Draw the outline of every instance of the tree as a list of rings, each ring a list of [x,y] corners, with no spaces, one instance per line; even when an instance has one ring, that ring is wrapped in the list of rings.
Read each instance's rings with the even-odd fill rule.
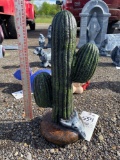
[[[35,6],[34,4],[35,14],[38,15],[39,13],[39,9],[36,4]]]
[[[36,16],[37,14],[38,16],[39,8],[34,2],[36,0],[31,0],[31,2],[34,6]]]
[[[46,2],[45,1],[39,9],[38,14],[43,15],[53,15],[54,16],[58,11],[59,13],[60,9],[57,5],[53,4],[50,4]]]

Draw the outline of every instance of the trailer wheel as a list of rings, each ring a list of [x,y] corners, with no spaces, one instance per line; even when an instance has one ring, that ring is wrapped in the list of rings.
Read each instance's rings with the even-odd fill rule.
[[[9,34],[9,38],[16,39],[17,38],[17,34],[15,25],[15,21],[14,16],[10,16],[7,20],[7,29]]]
[[[31,30],[35,30],[35,23],[36,22],[32,21],[28,23],[30,24],[29,25]]]
[[[6,26],[4,22],[1,24],[4,35],[4,38],[7,39],[9,38],[9,34],[8,34]]]

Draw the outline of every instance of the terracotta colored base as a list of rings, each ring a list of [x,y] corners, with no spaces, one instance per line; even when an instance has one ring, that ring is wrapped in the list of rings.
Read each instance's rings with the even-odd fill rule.
[[[75,132],[71,130],[60,125],[56,124],[52,122],[51,115],[52,115],[51,112],[48,112],[45,116],[44,114],[41,124],[41,132],[43,137],[48,141],[58,145],[64,145],[72,143],[78,140],[79,138],[78,133]]]

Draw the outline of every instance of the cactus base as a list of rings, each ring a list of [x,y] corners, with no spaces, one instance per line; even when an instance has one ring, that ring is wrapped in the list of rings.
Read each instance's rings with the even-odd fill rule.
[[[48,141],[52,143],[57,145],[62,146],[75,142],[79,139],[79,137],[78,133],[64,127],[60,125],[56,124],[52,122],[52,112],[47,112],[49,113],[46,113],[43,117],[41,124],[41,133],[44,138]]]

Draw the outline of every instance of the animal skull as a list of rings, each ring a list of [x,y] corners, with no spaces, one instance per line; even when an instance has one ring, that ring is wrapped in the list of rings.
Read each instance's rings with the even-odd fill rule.
[[[61,119],[60,122],[63,126],[72,128],[72,129],[77,131],[81,137],[85,139],[86,136],[84,128],[84,124],[82,118],[79,119],[79,117],[77,111],[73,111],[73,115],[71,116],[69,120],[67,120]]]

